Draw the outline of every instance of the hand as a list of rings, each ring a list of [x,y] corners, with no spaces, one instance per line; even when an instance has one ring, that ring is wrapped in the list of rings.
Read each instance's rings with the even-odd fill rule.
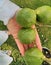
[[[9,35],[10,33],[13,37],[17,45],[22,56],[24,56],[24,54],[27,49],[35,46],[35,44],[36,42],[36,46],[42,51],[42,48],[39,36],[37,31],[34,25],[33,24],[32,28],[35,29],[36,33],[36,39],[34,43],[33,41],[33,43],[26,45],[27,44],[22,44],[18,38],[17,35],[18,37],[18,32],[21,28],[21,27],[16,21],[15,15],[13,18],[9,20],[7,27],[9,31]]]

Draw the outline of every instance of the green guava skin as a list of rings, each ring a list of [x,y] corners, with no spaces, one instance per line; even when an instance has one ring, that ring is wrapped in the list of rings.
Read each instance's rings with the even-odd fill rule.
[[[28,50],[25,52],[24,58],[27,64],[28,65],[42,65],[43,59],[44,61],[44,56],[41,51],[36,48],[32,48]]]
[[[19,30],[18,35],[18,39],[19,39],[21,43],[25,44],[29,44],[33,42],[35,40],[36,34],[35,30],[28,28],[30,29],[23,29]]]
[[[28,28],[26,27],[30,27],[36,23],[36,15],[35,11],[29,8],[22,8],[18,13],[16,16],[16,19],[19,24],[23,27]]]
[[[50,24],[51,22],[51,7],[49,6],[44,6],[37,8],[36,11],[38,21],[43,23],[44,24]]]

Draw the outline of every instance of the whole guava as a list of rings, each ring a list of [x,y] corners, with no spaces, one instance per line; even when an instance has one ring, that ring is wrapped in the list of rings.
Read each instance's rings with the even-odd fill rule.
[[[30,48],[32,49],[27,50],[25,53],[24,57],[25,61],[27,64],[28,65],[42,65],[42,63],[44,59],[44,55],[43,54],[39,49],[35,48]]]
[[[25,44],[29,44],[33,42],[35,40],[36,34],[35,30],[29,28],[27,29],[20,29],[18,33],[18,39],[19,39],[21,43]]]
[[[25,27],[30,27],[36,23],[36,15],[35,11],[29,8],[23,8],[17,13],[16,18],[17,21],[21,26],[27,28]]]
[[[35,10],[37,15],[37,19],[38,21],[43,23],[44,24],[50,24],[51,22],[51,7],[49,6],[42,6],[40,7]]]

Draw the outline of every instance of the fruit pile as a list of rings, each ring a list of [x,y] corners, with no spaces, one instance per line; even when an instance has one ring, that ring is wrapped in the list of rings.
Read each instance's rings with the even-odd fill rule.
[[[35,30],[31,28],[31,26],[36,24],[37,26],[37,22],[41,23],[41,25],[46,25],[51,24],[51,14],[50,16],[51,12],[51,7],[49,6],[44,6],[40,7],[35,10],[34,10],[28,8],[24,8],[20,11],[18,13],[16,16],[17,21],[20,25],[21,27],[22,25],[22,29],[19,31],[18,36],[18,37],[22,43],[26,43],[27,44],[32,43],[35,39],[36,34]],[[44,7],[44,11],[43,9]]]
[[[42,24],[42,22],[36,22],[39,23],[40,25],[35,26],[37,27],[38,31],[43,46],[45,46],[51,50],[51,22],[48,23],[49,25],[47,25],[45,26],[44,24],[43,25],[41,25]],[[51,6],[51,0],[10,0],[21,7],[24,8],[24,7],[27,7],[32,9],[37,9],[38,8],[39,9],[39,7],[44,6],[44,5]],[[45,23],[46,21],[44,22],[43,23],[47,24]],[[44,8],[42,7],[44,11]],[[48,20],[50,20],[49,18]],[[48,10],[48,7],[47,7]],[[51,9],[49,10],[50,11]],[[48,14],[48,11],[47,11]],[[44,19],[44,20],[46,20]],[[45,13],[44,14],[45,14]],[[42,15],[42,14],[41,14]],[[48,15],[47,15],[48,16]],[[50,17],[50,16],[49,16]],[[41,23],[41,24],[40,23]]]
[[[19,33],[18,33],[18,37],[20,41],[23,43],[28,44],[33,42],[35,40],[36,32],[33,29],[31,29],[31,26],[36,24],[37,25],[37,23],[35,23],[37,21],[37,22],[41,22],[43,26],[43,24],[46,25],[46,24],[48,25],[49,23],[51,23],[51,15],[50,14],[51,14],[51,7],[50,6],[43,6],[36,9],[36,10],[33,10],[33,11],[31,9],[28,8],[24,8],[22,10],[18,12],[17,16],[16,16],[18,22],[22,26],[22,29],[19,31]],[[35,48],[34,49],[29,49],[25,54],[24,58],[26,60],[26,62],[28,65],[32,65],[33,64],[33,65],[41,65],[42,64],[43,65],[43,60],[45,60],[44,56],[41,56],[42,55],[43,55],[42,52]],[[51,58],[51,55],[50,55],[50,58]],[[40,53],[40,54],[38,54],[38,53]],[[36,58],[35,60],[34,58]],[[44,10],[43,10],[44,7]],[[40,55],[40,58],[39,55]],[[33,11],[35,11],[33,12]],[[31,18],[31,17],[33,17]],[[37,53],[37,52],[39,52]],[[36,54],[37,53],[37,55]],[[32,12],[31,12],[32,11]],[[36,52],[35,52],[36,51]],[[38,56],[37,56],[38,55]],[[37,64],[36,64],[37,63]],[[47,64],[48,64],[48,63]]]
[[[21,30],[19,30],[18,35],[19,40],[23,43],[27,44],[32,43],[35,39],[35,34],[36,36],[35,30],[30,27],[33,25],[35,25],[36,21],[36,15],[34,10],[27,8],[23,8],[21,11],[20,10],[16,16],[17,21],[20,25],[21,26],[22,26]]]

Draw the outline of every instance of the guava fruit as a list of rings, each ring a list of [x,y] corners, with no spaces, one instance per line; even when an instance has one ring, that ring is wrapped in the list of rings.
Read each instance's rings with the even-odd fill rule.
[[[29,8],[23,8],[17,13],[16,18],[17,22],[23,27],[30,27],[36,23],[36,15],[35,11]]]
[[[44,24],[50,24],[51,22],[51,7],[49,6],[43,6],[41,7],[40,7],[36,9],[37,19],[38,21],[43,23]]]
[[[42,65],[43,59],[44,61],[44,56],[40,50],[36,48],[32,48],[28,50],[25,52],[24,58],[27,64],[28,65]]]
[[[19,30],[18,35],[18,39],[24,44],[29,44],[33,42],[35,40],[36,34],[35,30],[28,28],[30,29],[23,29]]]

